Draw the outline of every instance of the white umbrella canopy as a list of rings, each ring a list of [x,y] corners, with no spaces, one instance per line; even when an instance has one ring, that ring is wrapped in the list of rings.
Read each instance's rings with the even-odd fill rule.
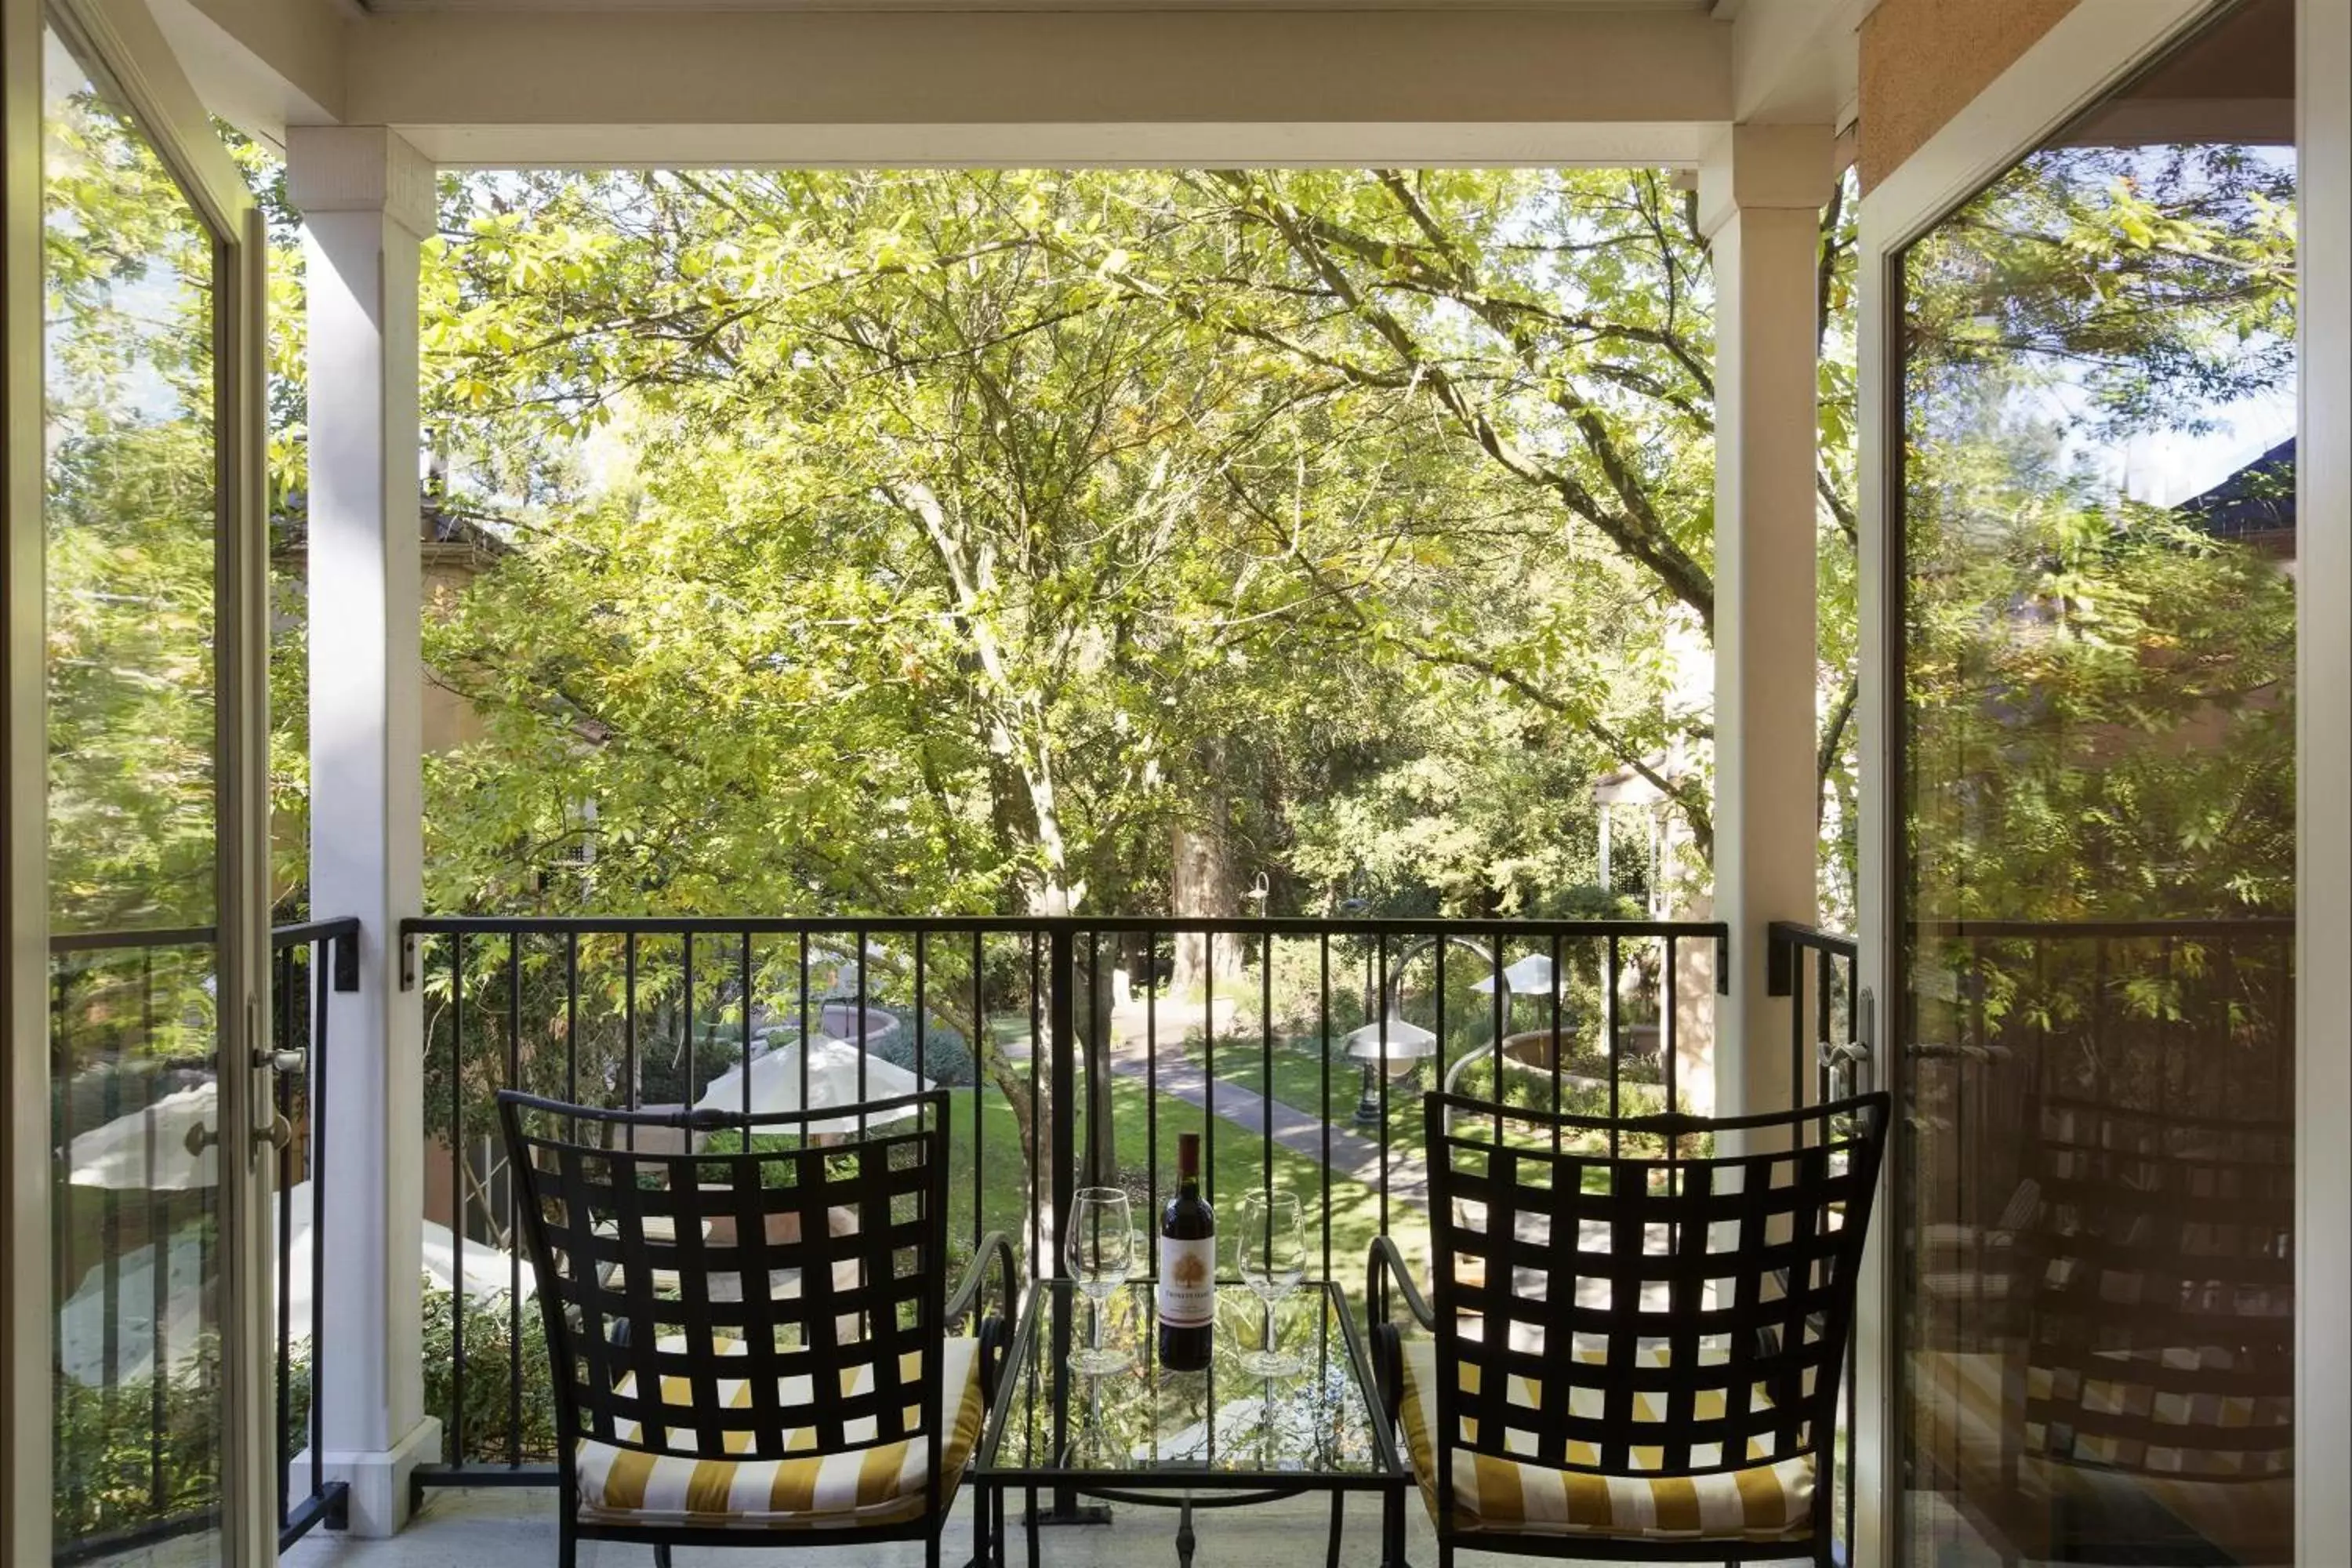
[[[857,1131],[862,1120],[854,1109],[861,1102],[897,1099],[929,1089],[931,1084],[912,1071],[828,1035],[818,1034],[804,1047],[795,1040],[754,1057],[749,1064],[750,1110],[757,1115],[844,1108],[851,1113],[804,1124],[811,1135]],[[695,1109],[740,1113],[745,1108],[745,1064],[738,1064],[713,1079],[695,1103]],[[862,1118],[864,1126],[882,1125],[915,1115],[914,1107],[903,1107]],[[807,1100],[802,1100],[804,1062]]]
[[[1507,966],[1500,973],[1511,995],[1540,995],[1549,991],[1555,984],[1553,968],[1549,955],[1538,953],[1525,956]],[[1474,989],[1482,994],[1492,994],[1496,987],[1496,975],[1490,974],[1475,984]]]
[[[1413,1062],[1433,1055],[1437,1038],[1436,1035],[1392,1012],[1384,1022],[1367,1023],[1346,1037],[1346,1052],[1350,1058],[1363,1061]]]
[[[58,1360],[66,1375],[83,1386],[99,1387],[147,1377],[155,1368],[157,1247],[152,1244],[130,1249],[119,1261],[110,1304],[104,1264],[91,1267],[71,1296],[58,1308]],[[163,1351],[174,1369],[196,1354],[199,1336],[211,1326],[212,1280],[207,1278],[205,1250],[194,1227],[184,1227],[169,1237],[162,1332]],[[117,1341],[110,1370],[106,1352],[107,1326],[111,1318]]]
[[[127,1250],[118,1263],[110,1299],[104,1264],[93,1266],[58,1311],[59,1356],[66,1375],[89,1387],[144,1378],[154,1370],[157,1246],[150,1244]],[[166,1251],[162,1350],[174,1370],[197,1353],[199,1335],[218,1325],[209,1320],[220,1260],[215,1250],[209,1257],[195,1226],[173,1232]],[[311,1184],[304,1181],[289,1194],[287,1311],[289,1336],[295,1343],[307,1343],[313,1325]],[[509,1252],[484,1243],[467,1242],[465,1252],[465,1286],[468,1300],[482,1301],[504,1294],[514,1277]],[[419,1274],[434,1289],[450,1289],[457,1277],[457,1246],[450,1229],[428,1219],[424,1222]],[[520,1270],[521,1301],[535,1296],[535,1276],[527,1260]],[[116,1348],[110,1377],[105,1335],[110,1316],[115,1324]]]
[[[218,1092],[216,1083],[205,1083],[168,1092],[145,1109],[117,1117],[73,1138],[67,1152],[72,1185],[119,1190],[184,1190],[218,1184],[216,1149],[208,1141],[195,1152],[189,1152],[190,1134],[199,1128],[217,1131]]]

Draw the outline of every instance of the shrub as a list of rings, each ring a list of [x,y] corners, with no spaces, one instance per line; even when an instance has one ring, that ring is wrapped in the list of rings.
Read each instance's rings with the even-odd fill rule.
[[[464,1367],[461,1407],[457,1405],[456,1327],[452,1320],[451,1291],[426,1284],[422,1295],[425,1410],[444,1421],[444,1458],[450,1462],[505,1462],[518,1455],[525,1462],[551,1462],[557,1456],[555,1405],[549,1352],[538,1301],[525,1301],[520,1306],[520,1403],[511,1400],[516,1365],[510,1351],[509,1305],[505,1294],[467,1300],[463,1317]]]
[[[978,1081],[977,1068],[968,1039],[961,1031],[933,1020],[924,1030],[921,1072],[937,1086],[950,1088],[971,1087]],[[896,1030],[889,1039],[875,1047],[874,1055],[911,1070],[917,1068],[917,1050],[911,1024]]]
[[[53,1406],[56,1478],[53,1527],[60,1549],[95,1536],[180,1519],[219,1507],[220,1357],[217,1337],[207,1331],[188,1356],[159,1376],[129,1379],[109,1388],[89,1387],[60,1375],[55,1382]],[[153,1421],[158,1402],[163,1414],[160,1431]]]

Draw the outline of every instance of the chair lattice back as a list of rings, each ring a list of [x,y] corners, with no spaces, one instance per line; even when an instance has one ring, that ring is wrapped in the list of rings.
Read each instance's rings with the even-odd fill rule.
[[[2214,1480],[2272,1479],[2292,1471],[2294,1150],[2292,1124],[2152,1114],[2094,1101],[2053,1097],[2039,1102],[2036,1210],[2016,1247],[2027,1311],[2022,1403],[2027,1451],[2054,1459],[2126,1471]]]
[[[1874,1094],[1786,1116],[1707,1121],[1679,1114],[1620,1121],[1532,1111],[1433,1094],[1425,1101],[1433,1210],[1440,1474],[1451,1490],[1452,1448],[1559,1469],[1657,1477],[1706,1475],[1822,1450],[1834,1430],[1837,1388],[1852,1324],[1855,1281],[1882,1156],[1887,1099]],[[1713,1158],[1683,1153],[1696,1134],[1742,1135],[1750,1152]],[[1644,1156],[1590,1152],[1630,1143],[1659,1150]]]
[[[869,1106],[870,1131],[835,1142],[802,1136],[809,1121],[839,1121],[842,1110],[759,1116],[598,1111],[503,1091],[499,1107],[554,1365],[560,1436],[566,1455],[582,1437],[654,1454],[770,1459],[793,1452],[842,1453],[941,1431],[947,1178],[944,1096],[936,1091]],[[635,1130],[654,1126],[738,1133],[742,1152],[633,1149]]]

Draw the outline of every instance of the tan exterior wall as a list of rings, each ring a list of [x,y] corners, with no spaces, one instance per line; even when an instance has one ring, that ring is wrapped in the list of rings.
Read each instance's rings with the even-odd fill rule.
[[[426,754],[445,753],[480,738],[484,729],[478,712],[438,680],[428,667],[421,688],[420,718],[422,744]],[[447,615],[455,600],[487,564],[482,557],[467,546],[427,543],[422,547],[421,586],[427,618]]]
[[[2077,0],[1882,0],[1863,23],[1860,36],[1859,172],[1863,189],[1870,189],[1904,161],[2070,11]]]

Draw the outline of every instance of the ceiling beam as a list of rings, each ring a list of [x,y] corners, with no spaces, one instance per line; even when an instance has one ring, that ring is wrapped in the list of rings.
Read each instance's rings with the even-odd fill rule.
[[[280,146],[288,123],[331,123],[342,115],[346,61],[359,13],[339,0],[148,0],[157,25],[207,110],[250,133]]]
[[[1742,123],[1839,125],[1839,117],[1858,96],[1859,67],[1858,28],[1874,0],[1739,0],[1733,27],[1733,119]]]
[[[1455,162],[1692,163],[1731,114],[1731,33],[1701,10],[1656,11],[910,13],[460,11],[373,16],[350,26],[341,119],[393,127],[431,158],[448,164],[1200,163]]]

